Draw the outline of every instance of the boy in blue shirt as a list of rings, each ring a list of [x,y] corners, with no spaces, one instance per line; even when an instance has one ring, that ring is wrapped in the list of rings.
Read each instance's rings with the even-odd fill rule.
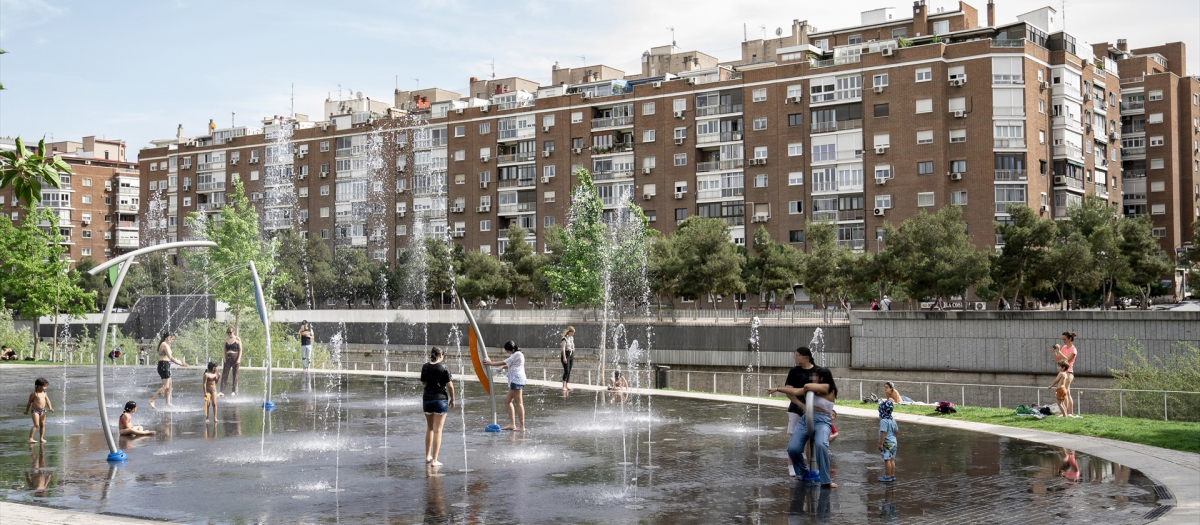
[[[896,422],[892,416],[893,404],[891,400],[883,400],[878,407],[880,420],[879,427],[879,443],[878,447],[885,464],[885,475],[878,478],[879,482],[895,482],[895,458],[897,451],[897,438],[898,430]]]

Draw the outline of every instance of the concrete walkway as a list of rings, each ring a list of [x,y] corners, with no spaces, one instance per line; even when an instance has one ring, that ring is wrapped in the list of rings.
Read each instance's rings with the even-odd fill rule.
[[[1175,507],[1152,523],[1159,525],[1195,525],[1200,522],[1200,454],[1178,451],[1102,438],[1010,427],[925,416],[895,413],[893,417],[902,422],[969,430],[1064,447],[1095,456],[1138,470],[1169,491],[1170,497],[1160,496],[1160,503]],[[50,524],[97,524],[101,525],[158,522],[78,512],[0,501],[0,525]],[[629,389],[630,393],[666,396],[787,408],[787,400],[694,392],[647,389]],[[346,374],[419,378],[419,372],[358,371],[342,371]],[[839,414],[872,419],[877,417],[877,410],[839,406]],[[561,382],[529,380],[528,384],[553,388],[561,388]],[[573,389],[587,391],[604,391],[604,387],[590,385],[572,384]],[[276,368],[281,372],[300,372],[300,369]],[[312,373],[331,373],[335,371],[313,369]],[[264,370],[244,366],[242,370]]]

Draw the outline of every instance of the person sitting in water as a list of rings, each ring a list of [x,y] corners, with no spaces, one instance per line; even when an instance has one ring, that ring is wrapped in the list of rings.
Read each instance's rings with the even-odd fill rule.
[[[625,378],[621,375],[620,371],[614,371],[613,377],[608,380],[608,385],[607,389],[613,391],[628,389],[628,384]]]
[[[133,425],[132,418],[137,409],[137,405],[135,401],[128,401],[124,407],[124,411],[119,420],[119,434],[122,436],[141,436],[154,435],[156,431],[144,429],[142,426],[137,426]]]

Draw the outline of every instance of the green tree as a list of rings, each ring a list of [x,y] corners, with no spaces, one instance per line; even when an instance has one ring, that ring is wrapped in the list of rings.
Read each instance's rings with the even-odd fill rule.
[[[760,225],[759,229],[754,233],[752,245],[753,253],[748,255],[743,278],[747,292],[761,295],[763,300],[780,301],[792,292],[793,286],[800,280],[803,264],[802,252],[790,245],[774,242],[766,228]]]
[[[346,302],[349,308],[356,308],[361,305],[361,300],[365,298],[369,299],[374,279],[374,266],[367,257],[364,250],[349,248],[335,251],[333,258],[332,272],[335,277],[331,291],[334,298]]]
[[[1113,291],[1117,284],[1128,275],[1128,265],[1120,250],[1119,225],[1120,217],[1117,210],[1105,200],[1093,195],[1087,195],[1079,205],[1070,206],[1067,210],[1068,221],[1060,225],[1064,229],[1065,237],[1069,237],[1071,232],[1078,231],[1088,242],[1092,260],[1099,277],[1098,284],[1102,299],[1102,308],[1109,309],[1113,303]]]
[[[462,264],[459,268],[460,275],[455,284],[455,289],[461,299],[472,305],[482,300],[497,299],[505,298],[510,295],[511,280],[505,277],[505,270],[500,261],[489,255],[477,250],[466,253]]]
[[[741,278],[743,261],[729,237],[729,228],[722,219],[693,216],[685,220],[674,234],[675,251],[679,270],[676,289],[680,294],[691,296],[696,299],[694,305],[698,310],[701,297],[725,296],[744,292],[746,288]],[[713,300],[714,310],[717,303]]]
[[[843,259],[841,252],[848,249],[836,243],[836,224],[829,221],[808,221],[805,228],[807,241],[810,251],[803,259],[801,278],[807,293],[817,301],[823,311],[827,309],[829,300],[837,297],[841,294],[848,276],[838,268]]]
[[[193,231],[201,239],[216,243],[217,247],[195,251],[184,251],[184,257],[191,267],[213,269],[207,273],[217,275],[212,290],[217,299],[228,304],[235,316],[234,329],[241,331],[240,319],[243,313],[255,308],[254,287],[248,264],[253,261],[261,281],[264,297],[274,297],[276,284],[287,279],[287,275],[277,271],[274,255],[278,245],[278,241],[262,238],[258,226],[258,214],[245,195],[244,187],[240,179],[234,179],[234,192],[229,197],[227,205],[220,209],[220,221],[195,212],[187,219]]]
[[[1187,278],[1194,295],[1200,295],[1195,291],[1200,290],[1200,219],[1191,225],[1192,229],[1192,233],[1191,248],[1185,254],[1181,261],[1181,263],[1186,265],[1189,269]]]
[[[22,201],[28,210],[33,210],[40,201],[42,185],[43,183],[54,188],[61,188],[60,173],[68,175],[72,173],[69,165],[58,155],[46,157],[45,139],[40,140],[36,151],[32,153],[28,152],[22,140],[19,136],[15,141],[15,149],[11,151],[0,151],[0,190],[12,184],[14,196],[17,200]]]
[[[1141,299],[1141,309],[1148,309],[1151,290],[1162,278],[1171,274],[1174,266],[1157,241],[1152,235],[1153,224],[1147,216],[1133,218],[1124,218],[1120,220],[1120,249],[1125,259],[1128,270],[1126,279],[1129,285],[1135,287]]]
[[[649,252],[648,269],[649,284],[651,293],[656,297],[660,306],[659,311],[659,319],[662,319],[662,305],[673,304],[672,299],[679,295],[676,286],[682,269],[674,237],[660,237],[651,243]]]
[[[445,294],[449,292],[454,284],[452,272],[452,256],[446,243],[442,238],[425,238],[424,263],[426,286],[426,297],[421,299],[426,302],[436,295],[439,299],[437,308],[441,308],[445,301]]]
[[[53,210],[30,208],[19,226],[13,224],[7,215],[0,214],[0,293],[1,303],[14,310],[17,315],[35,321],[35,334],[40,330],[40,317],[54,315],[57,327],[58,315],[65,314],[75,317],[94,309],[96,294],[87,292],[78,285],[77,275],[70,272],[70,261],[62,256],[67,250],[61,243],[65,240],[58,229],[58,215]],[[39,338],[35,336],[33,350],[35,359],[40,358]],[[57,352],[57,328],[55,333],[55,349]]]
[[[514,297],[522,297],[532,302],[536,299],[537,293],[534,283],[538,270],[544,262],[525,239],[526,231],[514,221],[510,225],[508,232],[509,242],[500,258],[504,264],[501,275],[507,279],[510,284],[509,294]]]
[[[101,311],[106,304],[111,288],[107,282],[106,275],[91,275],[87,272],[99,264],[91,256],[86,256],[77,261],[73,271],[77,277],[79,285],[84,291],[95,295],[95,300],[91,307],[92,311]]]
[[[648,227],[648,220],[640,207],[630,202],[626,202],[623,207],[618,209],[607,224],[608,250],[605,262],[609,286],[608,301],[613,303],[621,319],[632,308],[648,303],[650,291],[647,274],[648,270],[649,244],[658,233]]]
[[[1003,241],[1003,246],[995,262],[997,271],[992,274],[999,293],[1003,297],[1009,290],[1014,304],[1018,298],[1025,298],[1028,304],[1027,292],[1037,287],[1036,278],[1036,269],[1040,267],[1054,240],[1056,230],[1054,220],[1044,219],[1026,205],[1007,207],[1011,218],[1011,223],[995,223],[996,231]]]
[[[890,224],[885,227],[886,250],[894,253],[904,278],[901,285],[908,297],[919,300],[928,298],[940,301],[958,295],[963,296],[962,309],[966,309],[969,289],[978,286],[987,286],[990,282],[990,268],[987,253],[976,250],[962,219],[962,209],[958,206],[947,206],[933,215],[923,212],[907,220],[898,228],[893,228]]]
[[[29,330],[19,330],[15,325],[14,315],[12,311],[0,305],[0,344],[8,346],[21,355],[27,352],[32,352],[34,343],[33,333]]]
[[[604,263],[601,251],[604,247],[603,206],[589,172],[583,168],[577,168],[573,174],[579,181],[572,193],[570,220],[567,227],[562,230],[561,241],[562,250],[557,256],[558,262],[545,270],[551,288],[568,306],[599,305],[603,299],[603,281]]]

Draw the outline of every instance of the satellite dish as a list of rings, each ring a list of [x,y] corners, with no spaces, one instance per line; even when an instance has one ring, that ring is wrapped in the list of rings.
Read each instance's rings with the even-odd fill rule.
[[[363,97],[363,95],[361,91],[356,93],[356,97],[359,99],[362,99]]]
[[[777,37],[782,35],[782,28],[780,27],[778,27],[775,33]]]

